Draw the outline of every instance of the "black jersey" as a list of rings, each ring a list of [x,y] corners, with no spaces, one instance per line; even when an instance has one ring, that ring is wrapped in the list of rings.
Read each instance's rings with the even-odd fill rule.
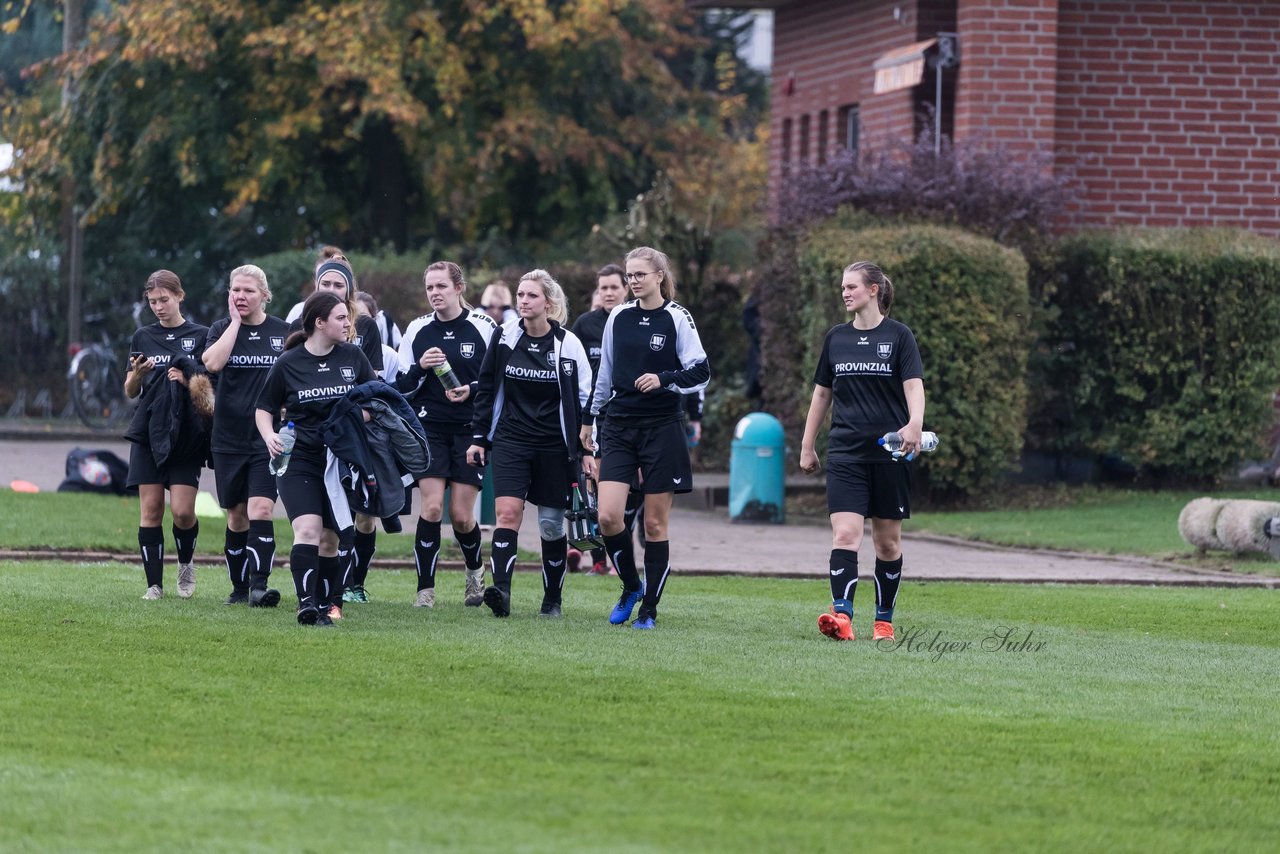
[[[591,367],[593,381],[597,373],[600,362],[604,328],[610,313],[604,309],[597,309],[579,316],[573,325],[571,330],[581,341],[586,350],[588,359]]]
[[[655,423],[680,420],[683,410],[682,396],[704,390],[710,377],[709,363],[690,312],[671,300],[654,309],[643,309],[636,300],[617,307],[610,312],[603,334],[601,357],[590,412],[583,417],[588,422],[607,406],[609,416]],[[662,386],[658,389],[644,394],[635,389],[635,380],[645,373],[656,373]]]
[[[524,333],[516,343],[504,367],[502,382],[503,410],[493,440],[518,444],[527,447],[554,447],[561,442],[560,391],[553,332],[536,338]]]
[[[323,357],[314,356],[301,344],[283,354],[270,370],[255,407],[275,415],[285,406],[285,419],[293,421],[297,432],[296,449],[316,450],[323,447],[320,429],[337,399],[344,397],[351,387],[378,378],[361,349],[352,344],[342,342]]]
[[[356,335],[352,342],[357,347],[362,350],[374,370],[381,373],[384,367],[382,347],[382,340],[375,321],[368,316],[360,315],[355,320]],[[302,320],[300,316],[290,323],[289,329],[290,333],[302,330]]]
[[[910,418],[903,384],[907,379],[923,379],[922,360],[912,332],[903,323],[885,317],[875,329],[861,331],[848,322],[835,327],[826,336],[814,376],[814,384],[833,389],[832,425],[829,440],[829,455],[852,461],[883,463],[892,462],[892,457],[876,443],[884,433],[899,430]]]
[[[484,356],[498,326],[488,315],[479,310],[464,310],[458,317],[447,321],[441,320],[433,313],[418,318],[409,324],[401,339],[399,354],[402,370],[396,386],[404,393],[426,429],[445,433],[469,433],[474,412],[474,400]],[[445,354],[451,368],[460,381],[471,386],[471,395],[462,404],[448,401],[443,385],[435,378],[434,371],[424,371],[419,364],[424,352],[437,347]]]
[[[155,368],[144,377],[142,388],[144,392],[152,383],[165,376],[173,360],[181,356],[190,356],[199,367],[201,356],[205,350],[208,328],[185,319],[178,327],[167,328],[156,322],[138,329],[133,335],[130,347],[130,354],[140,353],[154,361]],[[126,373],[130,366],[126,364]]]
[[[254,414],[258,398],[270,370],[284,350],[285,339],[289,333],[289,325],[280,318],[267,316],[261,324],[253,326],[242,323],[226,363],[221,370],[213,374],[216,392],[210,450],[220,453],[251,453],[265,450],[254,420]],[[224,318],[215,322],[208,332],[206,348],[217,342],[230,326],[230,319]]]

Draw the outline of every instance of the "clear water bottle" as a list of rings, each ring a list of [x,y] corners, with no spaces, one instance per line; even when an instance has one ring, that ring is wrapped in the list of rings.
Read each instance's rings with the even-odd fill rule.
[[[898,432],[893,431],[886,434],[878,440],[878,444],[885,448],[885,450],[891,453],[895,461],[903,457],[902,449],[904,441]],[[938,447],[939,441],[937,434],[930,431],[926,431],[921,434],[919,453],[931,453]],[[908,461],[913,460],[917,453],[913,453],[905,456]]]
[[[283,475],[287,469],[296,440],[296,431],[294,422],[290,421],[277,434],[282,447],[282,453],[270,461],[269,470],[278,477]]]
[[[445,389],[450,390],[458,388],[463,385],[452,369],[447,360],[433,368],[435,374]]]

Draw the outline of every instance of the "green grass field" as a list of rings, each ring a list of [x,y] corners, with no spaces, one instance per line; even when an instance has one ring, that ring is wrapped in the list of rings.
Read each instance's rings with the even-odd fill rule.
[[[1009,506],[996,510],[915,513],[906,526],[907,532],[928,532],[999,544],[1169,558],[1191,558],[1195,551],[1179,537],[1176,518],[1185,504],[1202,493],[1138,491],[1087,488],[1056,491],[1051,494],[1010,494]],[[0,544],[8,548],[103,550],[131,553],[137,550],[137,502],[136,498],[56,493],[24,495],[0,488]],[[197,550],[207,555],[221,555],[223,522],[204,518]],[[391,535],[378,538],[379,557],[412,558],[412,537]],[[1243,565],[1248,570],[1267,572],[1272,563],[1263,557],[1221,555],[1209,560]],[[1280,490],[1213,493],[1218,497],[1280,501]],[[286,554],[293,536],[285,520],[277,520],[278,554]],[[460,555],[446,526],[443,559],[460,561]],[[522,559],[537,561],[536,553],[522,550]],[[413,530],[414,517],[403,517],[407,529]],[[825,515],[811,520],[825,528]]]
[[[1180,537],[1177,526],[1178,515],[1188,502],[1207,493],[1183,491],[1143,491],[1119,489],[1075,488],[1047,496],[1027,495],[1023,501],[1011,495],[1008,506],[996,510],[915,513],[905,528],[910,531],[927,532],[1004,545],[1047,548],[1114,554],[1128,554],[1162,558],[1190,558],[1196,551]],[[1264,555],[1209,555],[1208,563],[1238,565],[1252,572],[1275,572],[1275,565]],[[1280,491],[1270,489],[1211,493],[1214,497],[1280,502]]]
[[[192,600],[141,601],[137,568],[113,565],[0,562],[6,605],[0,615],[0,850],[500,850],[504,851],[1273,850],[1280,828],[1280,710],[1276,685],[1280,597],[1265,590],[907,584],[899,599],[897,648],[828,642],[813,626],[828,593],[825,582],[674,577],[655,633],[609,627],[603,619],[616,591],[608,578],[569,578],[562,621],[539,620],[537,575],[517,574],[514,617],[504,622],[460,605],[461,574],[442,573],[440,606],[428,613],[409,608],[412,573],[378,572],[369,580],[374,603],[350,607],[341,627],[300,629],[287,608],[267,612],[225,607],[205,588]],[[991,650],[1001,625],[1026,647]],[[867,589],[859,599],[858,632],[870,634]]]
[[[137,551],[138,498],[68,493],[21,494],[0,488],[0,546],[11,549],[57,549],[132,553]],[[215,518],[202,518],[197,554],[222,556],[225,522]],[[383,558],[413,558],[413,541],[410,535],[379,535],[378,555]],[[286,519],[276,519],[277,554],[286,557],[293,541],[292,531]],[[446,520],[442,560],[461,560],[460,551],[453,539]],[[172,555],[171,517],[166,509],[164,525],[168,554]],[[416,524],[416,516],[404,516],[402,522],[411,534]],[[522,558],[538,560],[537,553],[521,550]]]

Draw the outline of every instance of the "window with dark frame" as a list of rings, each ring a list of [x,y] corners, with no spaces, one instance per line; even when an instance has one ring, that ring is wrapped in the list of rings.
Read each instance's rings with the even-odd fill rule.
[[[858,152],[860,129],[859,104],[841,106],[838,113],[840,139],[838,143],[856,158]]]
[[[799,160],[802,165],[807,166],[810,164],[810,116],[806,114],[800,118],[799,145]]]

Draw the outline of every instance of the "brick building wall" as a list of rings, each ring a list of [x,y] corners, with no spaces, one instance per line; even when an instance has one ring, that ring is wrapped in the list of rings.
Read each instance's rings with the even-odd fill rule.
[[[961,36],[961,63],[959,68],[955,110],[955,138],[985,135],[998,139],[1013,149],[1052,151],[1054,146],[1056,77],[1057,70],[1058,0],[957,0],[957,26]]]
[[[1280,237],[1280,3],[1269,0],[1230,2],[1095,2],[1059,0],[1056,132],[1058,162],[1076,166],[1085,191],[1072,220],[1079,225],[1237,226]]]
[[[769,198],[776,205],[786,169],[802,163],[817,163],[844,144],[844,108],[856,104],[859,109],[861,149],[874,148],[892,138],[910,138],[913,132],[914,89],[873,96],[874,61],[887,50],[917,41],[917,3],[913,0],[814,0],[800,4],[802,12],[796,15],[783,8],[775,18],[772,75]],[[905,27],[892,17],[895,5],[907,12]],[[938,0],[919,0],[927,5]]]
[[[922,87],[873,96],[874,61],[887,51],[953,28],[961,35],[961,63],[954,80],[954,116],[944,115],[957,139],[981,134],[1015,148],[1052,150],[1059,169],[1076,171],[1082,192],[1077,204],[1063,215],[1063,226],[1237,226],[1280,237],[1280,0],[798,0],[781,4],[775,18],[769,197],[775,211],[786,169],[822,160],[844,142],[844,106],[859,105],[861,151],[883,148],[890,139],[909,140],[921,101],[932,101],[931,72]],[[893,18],[894,6],[904,11],[906,26]]]

